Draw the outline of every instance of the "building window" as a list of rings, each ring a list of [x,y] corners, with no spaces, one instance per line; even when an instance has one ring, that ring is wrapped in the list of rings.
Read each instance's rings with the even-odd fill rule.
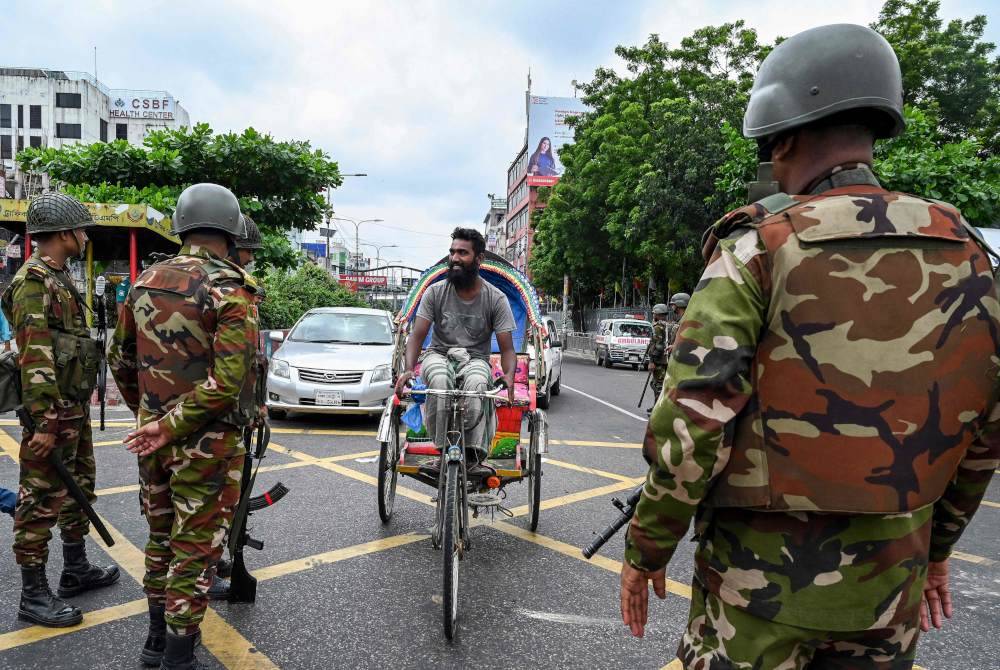
[[[11,111],[11,104],[0,104],[0,127],[6,128],[10,128],[12,126]]]
[[[20,153],[24,148],[24,136],[19,134],[18,133],[17,140],[17,149]]]
[[[24,105],[17,105],[17,128],[24,128]]]
[[[56,107],[65,108],[74,108],[78,109],[82,107],[81,93],[56,93]]]
[[[81,124],[56,123],[56,138],[75,139],[82,139],[82,131]]]
[[[42,126],[41,117],[42,119],[42,112],[41,105],[29,105],[29,120],[30,128],[35,129],[40,129]]]
[[[108,142],[108,122],[102,119],[100,121],[100,141],[104,142]]]
[[[42,136],[29,136],[29,143],[30,147],[37,148],[41,148],[42,144]]]
[[[2,135],[0,138],[0,159],[10,159],[13,157],[12,152],[12,136],[8,135]]]
[[[121,123],[116,123],[116,140],[128,140],[127,124]]]

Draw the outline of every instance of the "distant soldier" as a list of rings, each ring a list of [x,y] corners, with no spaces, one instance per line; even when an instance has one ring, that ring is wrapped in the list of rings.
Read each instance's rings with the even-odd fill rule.
[[[682,292],[673,295],[670,300],[669,305],[672,318],[668,322],[667,330],[666,351],[668,357],[672,352],[676,337],[681,325],[681,321],[683,317],[690,300],[690,295]]]
[[[919,632],[951,615],[947,558],[978,507],[1000,459],[1000,362],[1000,307],[987,245],[952,205],[882,188],[872,170],[874,140],[898,135],[903,129],[901,68],[890,44],[868,27],[840,24],[811,29],[785,40],[771,51],[757,73],[744,121],[744,135],[757,140],[764,176],[773,162],[773,193],[723,217],[710,231],[703,249],[707,263],[674,346],[668,380],[647,427],[643,453],[652,464],[628,534],[621,580],[621,611],[634,636],[644,634],[649,583],[665,598],[665,568],[693,519],[697,542],[691,612],[677,655],[687,668],[910,668]]]
[[[238,501],[245,454],[241,441],[243,428],[253,422],[257,412],[253,399],[258,321],[255,302],[256,284],[237,263],[236,239],[245,233],[237,198],[228,190],[215,184],[197,184],[184,190],[178,199],[172,227],[184,244],[177,256],[154,265],[141,274],[129,294],[109,351],[109,364],[127,405],[136,413],[140,427],[125,438],[128,449],[138,455],[143,511],[150,528],[144,585],[149,600],[150,630],[140,657],[143,663],[171,670],[201,667],[193,653],[207,606],[207,591]]]
[[[13,327],[18,348],[23,404],[32,425],[25,426],[20,449],[20,491],[14,521],[14,554],[23,576],[18,618],[45,626],[59,627],[74,625],[83,620],[81,610],[60,600],[119,581],[119,567],[100,568],[89,563],[84,539],[91,528],[86,514],[72,498],[47,457],[54,449],[91,503],[95,500],[95,466],[89,409],[90,396],[95,386],[101,353],[85,322],[85,304],[70,277],[65,263],[69,257],[83,257],[87,240],[85,229],[95,225],[86,207],[66,194],[47,193],[32,199],[27,212],[26,232],[37,242],[38,248],[22,266],[2,296],[2,308]],[[51,593],[45,572],[51,528],[58,523],[63,544],[64,568],[56,597]]]
[[[667,305],[660,303],[652,307],[653,321],[653,333],[644,356],[647,361],[647,368],[651,373],[649,385],[653,392],[652,405],[646,409],[647,414],[651,413],[654,405],[661,392],[666,371],[667,357],[667,331],[669,325],[667,321],[669,310]]]

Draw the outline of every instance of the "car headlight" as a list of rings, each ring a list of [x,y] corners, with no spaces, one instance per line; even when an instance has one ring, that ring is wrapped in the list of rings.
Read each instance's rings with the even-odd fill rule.
[[[371,381],[373,383],[389,381],[391,380],[391,367],[388,365],[382,365],[375,368],[374,369]]]
[[[617,351],[622,349],[621,345],[615,344],[611,344],[609,347],[610,350],[614,350]]]
[[[290,367],[287,361],[276,359],[272,359],[271,364],[271,371],[276,377],[280,377],[290,379]]]

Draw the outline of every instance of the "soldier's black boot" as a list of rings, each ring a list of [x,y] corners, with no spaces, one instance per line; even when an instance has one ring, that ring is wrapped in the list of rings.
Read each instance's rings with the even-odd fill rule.
[[[140,659],[144,665],[152,667],[159,667],[163,659],[166,641],[165,604],[155,604],[149,601],[149,629],[145,644],[140,655]]]
[[[64,567],[59,584],[58,595],[63,598],[71,597],[89,590],[110,585],[118,581],[120,577],[120,570],[116,565],[105,568],[90,564],[87,558],[85,542],[78,542],[68,543],[64,541],[63,545]]]
[[[198,633],[187,635],[176,635],[168,631],[166,635],[166,643],[161,665],[161,670],[198,670],[202,667],[194,654],[194,649],[200,637]]]
[[[222,578],[217,574],[213,576],[211,585],[207,592],[208,600],[219,601],[224,601],[229,599],[230,593],[230,584],[229,580]]]
[[[18,616],[22,620],[49,627],[65,627],[79,624],[82,620],[82,614],[81,610],[55,597],[50,590],[44,565],[40,566],[21,566],[22,588]]]

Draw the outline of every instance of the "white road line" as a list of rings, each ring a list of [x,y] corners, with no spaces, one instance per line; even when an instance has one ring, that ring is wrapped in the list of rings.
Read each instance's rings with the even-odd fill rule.
[[[608,402],[587,393],[572,387],[563,383],[562,387],[579,394],[613,409],[621,413],[631,417],[644,423],[648,422],[648,417],[643,417],[628,411]]]

